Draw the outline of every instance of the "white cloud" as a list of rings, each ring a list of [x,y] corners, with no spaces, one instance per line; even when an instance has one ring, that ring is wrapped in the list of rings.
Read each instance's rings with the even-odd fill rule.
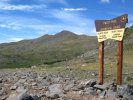
[[[90,19],[85,17],[78,12],[74,13],[76,12],[67,12],[63,10],[50,10],[50,9],[46,12],[44,12],[44,16],[47,15],[54,19],[59,20],[59,23],[55,24],[56,23],[46,22],[48,21],[44,19],[43,21],[40,19],[27,18],[18,16],[8,16],[0,15],[0,18],[1,22],[0,27],[4,28],[8,28],[14,30],[21,31],[26,29],[27,30],[34,30],[34,34],[35,33],[39,35],[45,34],[45,33],[49,34],[61,31],[62,30],[68,30],[77,32],[79,34],[83,33],[84,34],[91,34],[90,32],[94,26],[94,21]]]
[[[65,6],[68,6],[69,5],[67,1],[65,0],[38,0],[41,2],[46,4],[57,3],[61,4]]]
[[[63,10],[54,10],[50,12],[51,16],[65,23],[71,23],[71,25],[82,26],[84,26],[87,25],[85,26],[90,25],[93,23],[93,20],[86,18],[82,15],[80,13],[72,12],[67,12]]]
[[[4,24],[0,24],[0,27],[3,28],[7,28],[15,30],[18,30],[22,28],[23,27],[19,24],[13,22],[13,23]]]
[[[11,0],[0,0],[0,3],[6,3],[10,1]]]
[[[86,11],[88,9],[86,8],[61,8],[65,11]]]
[[[1,33],[0,34],[1,35],[5,37],[12,37],[12,35],[11,34]]]
[[[101,0],[101,3],[110,3],[110,0]]]
[[[21,10],[26,11],[32,11],[38,9],[45,8],[48,7],[44,4],[36,5],[35,4],[31,5],[27,5],[17,4],[18,5],[11,4],[11,0],[0,0],[0,10],[18,10],[23,11]]]
[[[23,38],[11,38],[9,39],[11,42],[15,42],[23,40]]]
[[[45,7],[46,9],[46,5],[14,5],[8,4],[2,3],[4,4],[0,4],[0,10],[25,10],[23,11],[27,10],[25,11],[30,10],[40,9]]]

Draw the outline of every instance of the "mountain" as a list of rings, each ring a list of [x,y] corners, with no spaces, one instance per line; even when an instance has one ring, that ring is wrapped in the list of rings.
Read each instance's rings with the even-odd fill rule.
[[[0,66],[1,68],[5,68],[10,67],[10,68],[15,67],[28,67],[33,65],[44,64],[52,64],[54,63],[72,59],[80,55],[89,50],[97,48],[97,40],[95,36],[78,35],[74,33],[69,31],[64,30],[54,35],[48,35],[48,34],[38,38],[29,40],[23,40],[18,42],[6,43],[0,44]]]
[[[5,68],[24,67],[29,67],[33,65],[37,65],[48,64],[48,65],[53,64],[58,62],[67,61],[75,59],[74,62],[77,58],[81,58],[82,61],[86,63],[96,63],[96,62],[98,58],[98,45],[97,38],[96,36],[78,35],[72,32],[65,30],[62,31],[54,35],[49,35],[47,34],[41,37],[35,39],[27,40],[23,40],[18,42],[6,43],[0,44],[0,68]],[[125,33],[124,36],[124,61],[123,63],[127,66],[132,66],[133,54],[133,27],[128,27],[130,28],[127,28]],[[116,58],[117,48],[117,42],[114,40],[107,40],[109,41],[105,41],[105,63],[112,62],[116,61],[117,57]]]

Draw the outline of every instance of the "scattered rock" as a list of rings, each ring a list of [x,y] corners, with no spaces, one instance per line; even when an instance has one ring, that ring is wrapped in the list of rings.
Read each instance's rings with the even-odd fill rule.
[[[63,89],[61,84],[54,84],[50,86],[49,87],[48,89],[50,90],[46,92],[46,95],[48,98],[55,99],[63,96]]]
[[[19,100],[35,100],[37,99],[33,99],[32,96],[31,96],[27,94],[23,94],[20,98]]]
[[[116,93],[117,97],[123,97],[124,94],[128,94],[133,95],[133,85],[123,85],[119,86],[117,90],[117,95]]]
[[[124,94],[123,96],[123,100],[133,100],[133,95]]]
[[[100,85],[96,84],[95,86],[94,84],[94,88],[101,90],[105,90],[109,89],[109,86],[107,85]]]
[[[2,83],[2,78],[0,78],[0,83]]]
[[[106,91],[103,91],[100,95],[101,100],[102,99],[105,98],[106,94]]]
[[[0,91],[0,96],[6,95],[7,93],[3,87]]]
[[[133,78],[129,76],[128,76],[124,78],[124,82],[131,81],[129,80],[133,80]]]
[[[34,86],[37,86],[37,83],[35,82],[30,85]]]
[[[95,89],[91,87],[87,87],[89,88],[85,88],[84,92],[85,90],[84,94],[87,95],[97,96],[97,93]]]
[[[74,86],[74,84],[69,84],[64,86],[64,91],[67,92],[71,90]]]
[[[96,80],[92,79],[84,81],[83,82],[82,80],[78,86],[79,89],[84,89],[86,87],[92,87],[96,84]]]
[[[16,90],[17,88],[17,86],[15,85],[13,86],[11,86],[10,89],[12,90]]]
[[[5,100],[9,97],[6,95],[2,97],[1,100]]]
[[[54,100],[52,99],[59,100],[115,100],[119,99],[126,100],[133,100],[133,85],[122,85],[117,88],[114,81],[109,83],[106,83],[102,85],[99,85],[95,79],[81,79],[73,76],[67,75],[62,74],[64,73],[51,73],[41,72],[37,73],[32,71],[28,71],[24,72],[17,69],[19,71],[13,72],[1,72],[0,75],[0,100]],[[128,77],[124,80],[130,80],[131,78],[132,77]],[[93,72],[90,72],[90,76],[92,73]]]
[[[36,95],[32,97],[33,99],[34,100],[42,100]]]
[[[116,92],[112,90],[108,90],[106,93],[107,97],[109,97],[113,99],[114,100],[115,100],[116,96]]]

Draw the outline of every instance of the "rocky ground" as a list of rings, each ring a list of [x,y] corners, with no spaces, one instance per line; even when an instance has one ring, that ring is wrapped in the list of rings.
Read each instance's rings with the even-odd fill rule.
[[[0,71],[0,100],[133,100],[133,85],[122,85],[118,87],[117,88],[114,82],[110,83],[106,83],[103,85],[99,85],[96,79],[84,79],[78,78],[74,76],[64,74],[60,72],[56,73],[41,72],[31,71],[26,71],[19,70],[15,71]]]

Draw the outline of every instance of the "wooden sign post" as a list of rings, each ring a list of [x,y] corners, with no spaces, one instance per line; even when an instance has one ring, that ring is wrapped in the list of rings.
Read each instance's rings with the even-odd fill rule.
[[[122,83],[122,66],[123,62],[122,64],[123,60],[123,39],[122,41],[118,41],[118,44],[117,57],[118,55],[117,60],[117,78],[116,83],[117,85],[121,85]]]
[[[125,28],[125,26],[128,21],[128,15],[126,14],[123,15],[118,17],[111,20],[96,20],[95,23],[96,29],[99,45],[99,83],[102,84],[103,84],[104,74],[104,41],[108,39],[113,39],[118,41],[118,49],[117,53],[118,51],[117,64],[117,78],[116,83],[117,85],[121,85],[122,83],[122,71],[123,55],[123,39]]]
[[[103,84],[104,76],[104,41],[103,41],[99,43],[99,83],[102,84]]]

